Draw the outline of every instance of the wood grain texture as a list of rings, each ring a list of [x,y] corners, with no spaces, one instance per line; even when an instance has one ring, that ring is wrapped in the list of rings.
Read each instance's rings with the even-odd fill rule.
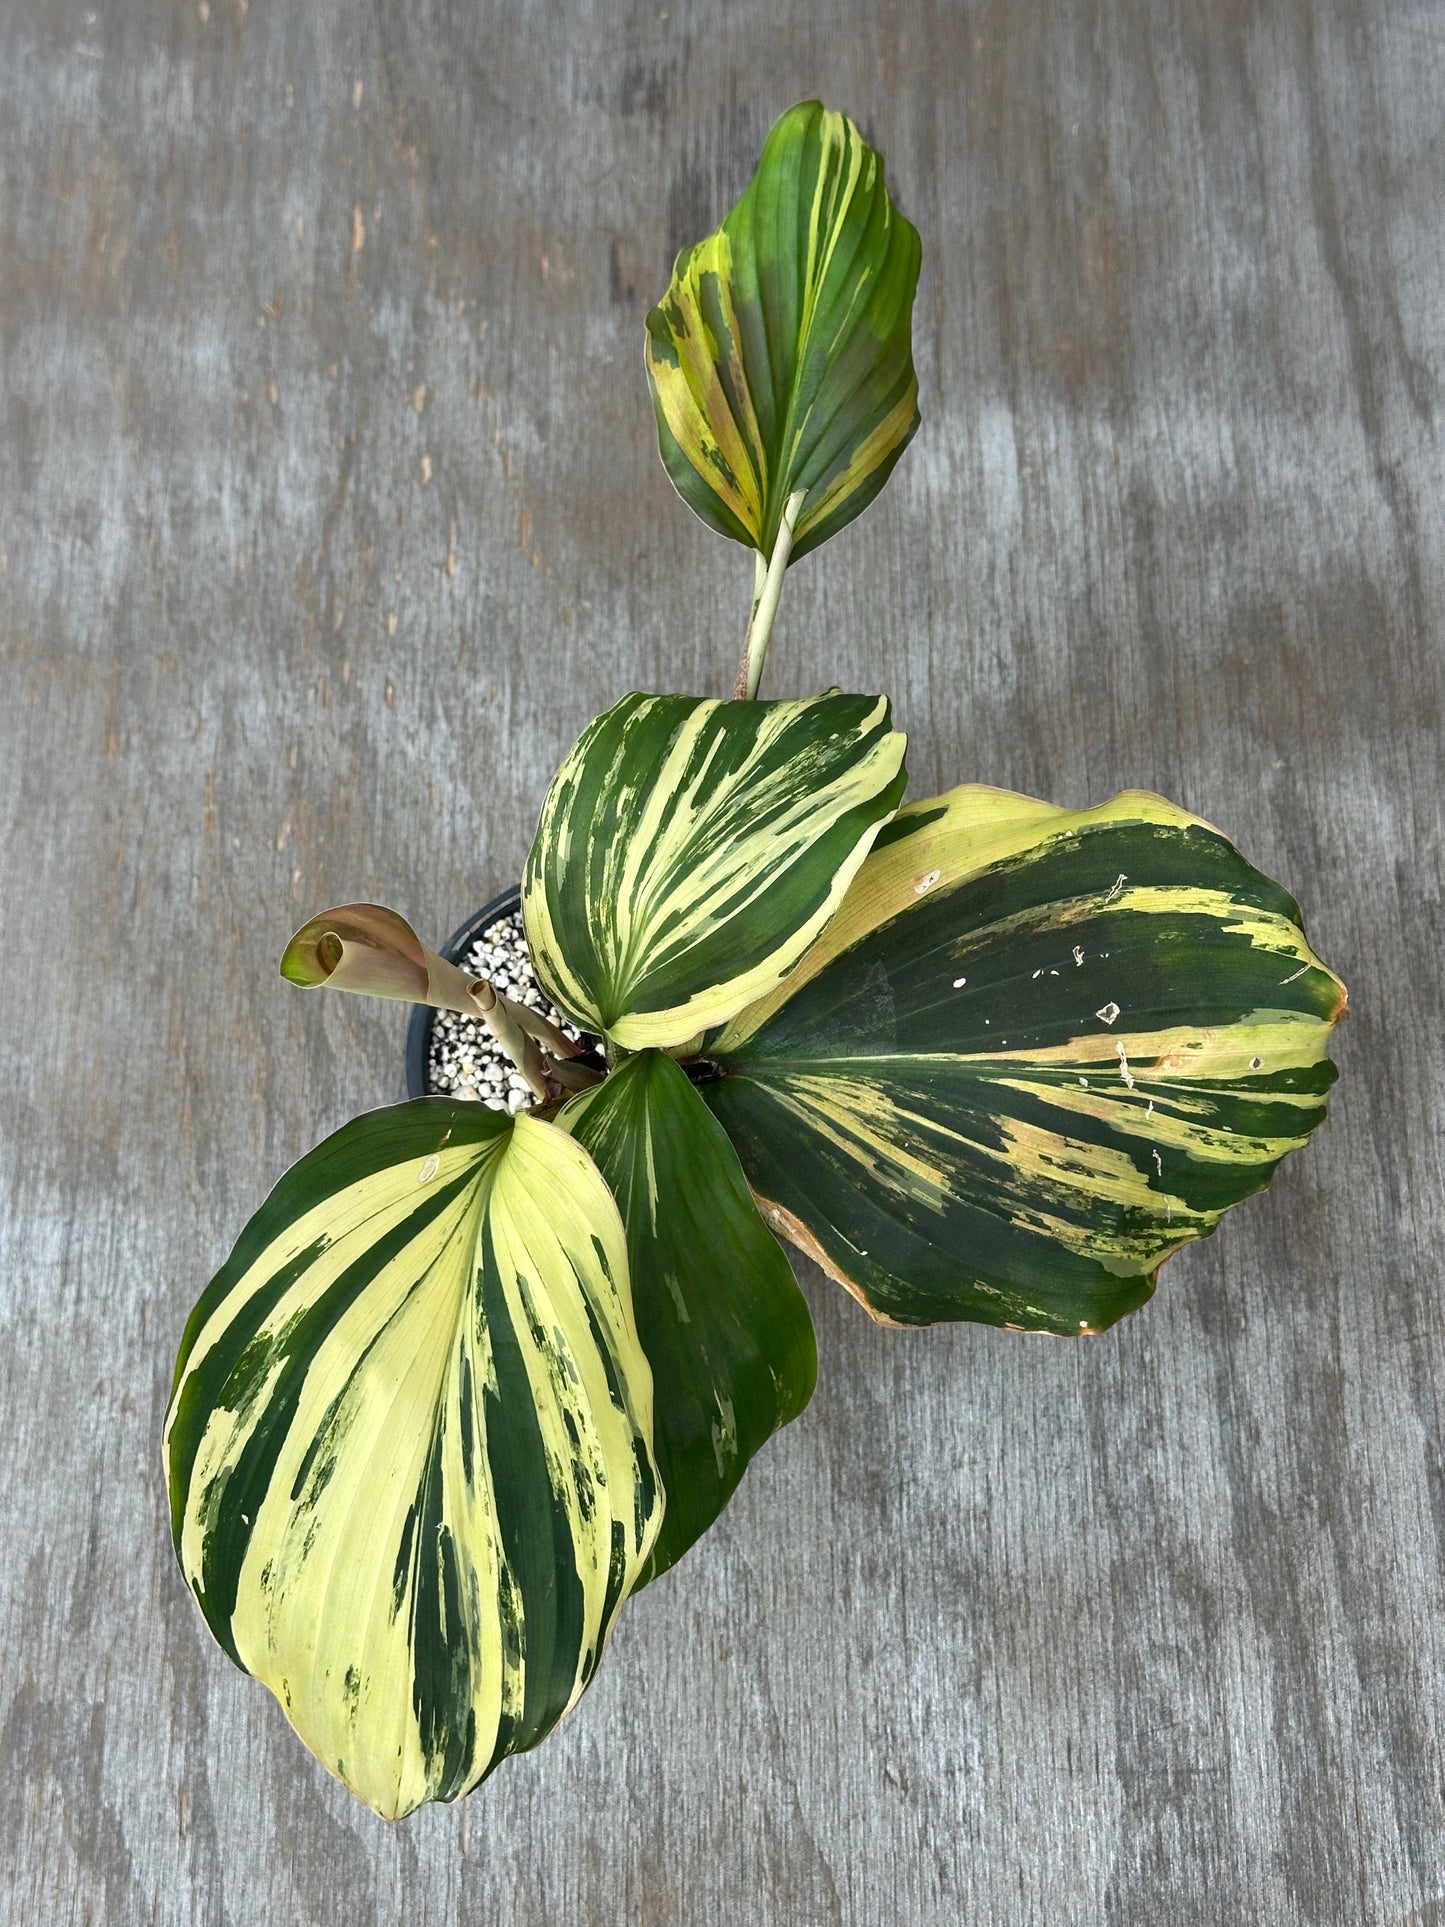
[[[1429,0],[761,5],[231,0],[14,0],[0,8],[0,1066],[6,1098],[0,1160],[0,1914],[15,1921],[532,1923],[1383,1922],[1445,1920],[1442,1370],[1442,752],[1445,24]],[[722,694],[738,653],[751,567],[677,504],[656,460],[641,325],[680,244],[708,230],[741,188],[775,112],[814,91],[860,118],[926,248],[917,322],[923,429],[879,504],[789,581],[768,674],[772,694],[884,688],[909,732],[915,791],[981,778],[1081,806],[1142,783],[1215,820],[1301,899],[1311,937],[1354,993],[1331,1123],[1265,1194],[1169,1267],[1156,1303],[1102,1340],[1070,1345],[979,1329],[886,1333],[812,1270],[822,1381],[811,1411],[763,1453],[717,1531],[627,1610],[600,1682],[540,1753],[505,1766],[471,1802],[386,1829],[311,1765],[265,1694],[225,1664],[182,1589],[166,1539],[158,1441],[169,1370],[188,1306],[279,1169],[355,1110],[400,1092],[402,1012],[293,995],[274,970],[285,934],[319,904],[382,895],[435,938],[519,872],[549,773],[588,718],[631,686]]]

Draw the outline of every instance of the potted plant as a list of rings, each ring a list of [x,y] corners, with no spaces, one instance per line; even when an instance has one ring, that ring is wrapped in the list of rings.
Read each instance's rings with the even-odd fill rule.
[[[772,129],[753,181],[716,233],[683,253],[646,333],[662,460],[702,519],[756,552],[752,609],[732,700],[630,693],[589,726],[552,780],[526,869],[521,902],[536,981],[565,1021],[430,950],[395,912],[354,904],[315,917],[286,946],[287,978],[423,1003],[483,1025],[527,1090],[530,1108],[431,1096],[358,1116],[283,1175],[195,1306],[181,1344],[164,1443],[175,1548],[190,1587],[223,1650],[271,1688],[319,1761],[384,1816],[466,1793],[505,1756],[537,1743],[588,1684],[627,1596],[679,1559],[721,1511],[758,1448],[808,1403],[817,1369],[811,1318],[774,1232],[799,1245],[885,1324],[964,1318],[1062,1335],[1100,1332],[1150,1297],[1161,1263],[1267,1180],[1322,1119],[1343,987],[1307,946],[1296,905],[1204,821],[1139,791],[1079,812],[974,784],[905,804],[905,740],[876,693],[768,703],[757,695],[786,568],[850,523],[880,489],[919,423],[909,330],[920,243],[888,199],[881,161],[844,117],[805,102]]]

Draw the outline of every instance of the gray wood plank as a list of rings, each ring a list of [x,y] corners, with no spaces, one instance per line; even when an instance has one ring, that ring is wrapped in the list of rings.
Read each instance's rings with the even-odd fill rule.
[[[350,0],[16,0],[0,9],[0,879],[4,1125],[0,1143],[0,1913],[49,1923],[450,1922],[1423,1922],[1445,1918],[1441,1423],[1442,717],[1445,24],[1429,3],[961,4],[352,4]],[[548,775],[588,716],[632,685],[721,693],[737,655],[750,569],[676,503],[655,458],[640,327],[672,259],[739,191],[774,113],[815,91],[863,120],[926,244],[918,323],[924,429],[879,505],[788,582],[769,687],[886,687],[910,733],[917,791],[977,777],[1080,804],[1143,783],[1206,813],[1300,897],[1312,936],[1355,993],[1332,1121],[1267,1194],[1170,1267],[1155,1305],[1106,1338],[1074,1346],[979,1330],[885,1333],[811,1270],[823,1379],[811,1411],[765,1453],[712,1538],[629,1608],[597,1686],[544,1749],[505,1766],[471,1802],[386,1829],[311,1765],[264,1694],[223,1662],[184,1594],[167,1545],[157,1443],[175,1345],[189,1304],[279,1169],[349,1113],[400,1091],[400,1014],[286,993],[274,958],[299,916],[338,896],[380,894],[438,935],[518,872]]]

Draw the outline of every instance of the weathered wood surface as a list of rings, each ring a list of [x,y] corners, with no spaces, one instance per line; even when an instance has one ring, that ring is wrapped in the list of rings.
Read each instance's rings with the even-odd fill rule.
[[[12,0],[0,10],[0,871],[4,903],[0,1531],[0,1916],[18,1922],[1055,1923],[1445,1920],[1441,1425],[1442,755],[1445,18],[1430,0],[946,5],[351,3],[346,0]],[[1354,991],[1332,1121],[1273,1187],[1170,1268],[1156,1304],[1105,1339],[1072,1345],[970,1329],[889,1334],[810,1270],[823,1373],[813,1409],[764,1455],[713,1537],[629,1609],[599,1683],[559,1734],[468,1802],[387,1830],[312,1766],[265,1695],[224,1663],[185,1595],[166,1543],[157,1441],[173,1352],[191,1300],[279,1169],[352,1111],[399,1092],[402,1013],[288,993],[274,959],[302,912],[377,892],[438,935],[518,872],[548,774],[589,715],[632,685],[721,693],[736,659],[751,571],[675,502],[655,456],[640,325],[678,246],[721,215],[778,109],[815,90],[864,120],[926,245],[917,325],[924,428],[880,504],[787,585],[770,689],[889,688],[911,737],[915,791],[979,777],[1080,805],[1144,783],[1210,816],[1300,896],[1313,939]]]

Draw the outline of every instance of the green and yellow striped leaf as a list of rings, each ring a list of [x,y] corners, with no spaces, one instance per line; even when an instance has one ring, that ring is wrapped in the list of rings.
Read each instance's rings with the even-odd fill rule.
[[[713,528],[771,556],[785,504],[794,491],[807,491],[791,552],[796,560],[859,514],[881,489],[920,421],[911,343],[912,308],[921,258],[917,232],[893,207],[885,186],[883,161],[846,117],[809,100],[786,112],[770,132],[753,179],[718,231],[678,255],[668,292],[647,317],[647,362],[664,464],[679,494]]]
[[[714,1521],[732,1495],[748,1463],[770,1436],[804,1409],[815,1387],[816,1349],[811,1317],[785,1256],[758,1214],[733,1147],[675,1060],[658,1051],[629,1057],[604,1083],[568,1101],[557,1119],[593,1157],[617,1200],[626,1229],[636,1322],[655,1383],[654,1454],[669,1501],[648,1577],[673,1565]]]
[[[1294,900],[1258,872],[1214,828],[1153,795],[1126,792],[1099,808],[1075,813],[989,788],[968,786],[906,807],[878,840],[837,917],[787,981],[704,1044],[724,1075],[701,1090],[733,1140],[767,1221],[810,1253],[883,1321],[910,1325],[955,1318],[1064,1333],[1100,1330],[1150,1297],[1159,1265],[1184,1243],[1208,1234],[1228,1206],[1265,1186],[1278,1162],[1320,1123],[1335,1071],[1326,1054],[1331,1025],[1345,1012],[1345,989],[1307,946]]]
[[[624,1232],[611,1194],[579,1143],[551,1125],[460,1101],[428,1098],[354,1119],[283,1176],[194,1310],[183,1340],[164,1436],[174,1539],[181,1566],[214,1635],[236,1664],[267,1684],[319,1761],[386,1818],[468,1792],[504,1756],[536,1744],[589,1683],[617,1611],[647,1564],[665,1506],[651,1451],[652,1382],[632,1317]]]
[[[680,1045],[770,989],[798,959],[840,903],[880,825],[894,813],[905,787],[903,734],[892,730],[887,699],[831,694],[810,702],[730,702],[633,693],[589,726],[555,777],[545,800],[523,888],[525,923],[537,976],[553,1000],[581,1026],[628,1050]]]

